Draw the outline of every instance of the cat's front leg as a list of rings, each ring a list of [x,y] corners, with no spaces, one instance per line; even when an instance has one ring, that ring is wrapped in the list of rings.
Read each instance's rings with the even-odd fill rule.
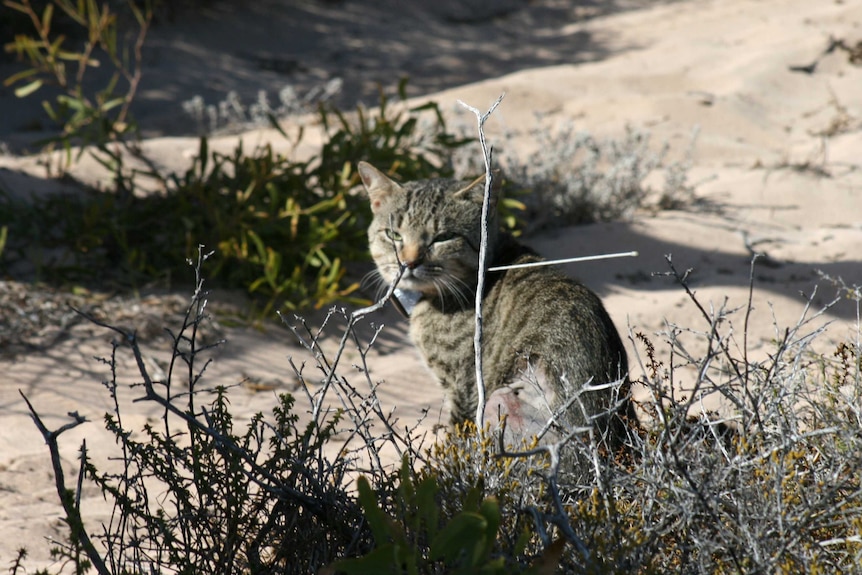
[[[446,391],[446,395],[450,411],[450,422],[452,426],[462,424],[467,421],[475,421],[478,402],[478,393],[476,389],[475,377],[462,376],[456,381],[449,382],[449,386],[441,381]]]

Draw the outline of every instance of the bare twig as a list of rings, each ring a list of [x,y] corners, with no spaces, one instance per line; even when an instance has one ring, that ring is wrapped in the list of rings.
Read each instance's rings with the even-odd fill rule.
[[[501,102],[505,94],[501,94],[484,115],[477,109],[459,100],[460,104],[476,116],[478,127],[479,139],[483,154],[486,176],[482,209],[481,236],[475,305],[475,316],[476,326],[474,340],[476,383],[478,396],[476,419],[477,429],[482,429],[483,425],[486,392],[483,378],[482,357],[482,303],[484,292],[484,282],[487,263],[488,237],[488,226],[493,180],[493,173],[491,169],[492,149],[487,146],[484,131],[484,124]]]
[[[347,341],[354,329],[356,322],[368,315],[381,309],[393,295],[396,287],[404,272],[406,266],[402,265],[383,297],[370,306],[353,311],[348,318],[348,324],[345,328],[338,348],[331,364],[326,367],[326,377],[322,390],[313,405],[312,417],[314,421],[318,421],[327,391],[336,375],[336,369],[345,350]],[[278,315],[289,329],[295,334],[309,351],[315,352],[316,340],[309,343],[299,334],[295,327],[285,320],[280,313]]]
[[[589,550],[585,543],[575,532],[561,499],[558,481],[558,475],[561,462],[560,452],[562,448],[568,444],[572,438],[581,433],[589,432],[590,428],[580,427],[569,430],[567,436],[555,443],[539,446],[522,452],[511,452],[507,450],[504,440],[506,422],[504,418],[498,438],[498,457],[511,458],[525,458],[544,453],[548,454],[551,460],[550,471],[546,477],[547,484],[554,508],[554,513],[549,515],[541,512],[531,506],[527,509],[533,517],[538,533],[543,535],[543,544],[547,547],[551,543],[543,524],[543,519],[557,526],[569,542],[573,544],[587,566],[592,562]]]
[[[64,472],[59,451],[58,438],[61,434],[87,421],[84,417],[75,412],[69,414],[73,421],[62,426],[56,430],[51,431],[47,428],[31,403],[24,393],[19,389],[19,393],[26,403],[34,422],[41,433],[49,449],[57,493],[66,514],[66,519],[73,534],[80,542],[88,558],[100,575],[111,575],[101,556],[90,539],[83,522],[78,504],[78,494],[74,495],[66,486]]]

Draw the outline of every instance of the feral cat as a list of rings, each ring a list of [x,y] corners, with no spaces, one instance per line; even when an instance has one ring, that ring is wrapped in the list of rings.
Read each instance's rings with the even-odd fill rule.
[[[591,418],[609,445],[617,446],[626,430],[619,414],[632,415],[628,400],[627,355],[617,331],[597,295],[551,266],[487,272],[483,302],[483,373],[486,389],[485,419],[495,424],[505,414],[508,440],[527,439],[543,430],[561,404],[577,395],[585,384],[596,386],[619,381],[619,385],[584,391],[565,410],[557,422],[565,428],[587,425]],[[453,424],[475,418],[478,396],[475,382],[474,319],[484,178],[468,183],[440,178],[399,184],[369,164],[360,161],[358,170],[369,197],[373,218],[368,231],[370,250],[381,279],[389,285],[403,264],[405,270],[397,287],[414,293],[418,300],[410,313],[410,335],[447,394]],[[540,257],[499,229],[496,216],[489,221],[488,267],[540,261]],[[492,196],[492,214],[496,214],[497,191]],[[561,428],[557,425],[549,437],[559,437]]]

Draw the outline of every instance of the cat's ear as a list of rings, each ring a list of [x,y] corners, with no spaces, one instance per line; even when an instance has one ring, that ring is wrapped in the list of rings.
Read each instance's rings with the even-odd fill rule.
[[[377,213],[385,202],[395,194],[399,193],[403,193],[403,188],[397,183],[367,162],[361,161],[357,164],[357,170],[369,196],[372,212]]]
[[[480,204],[484,201],[484,195],[486,176],[482,175],[463,188],[454,193],[454,197],[459,198],[467,199]],[[501,175],[500,170],[492,170],[492,176],[491,199],[491,208],[495,207],[501,191]]]

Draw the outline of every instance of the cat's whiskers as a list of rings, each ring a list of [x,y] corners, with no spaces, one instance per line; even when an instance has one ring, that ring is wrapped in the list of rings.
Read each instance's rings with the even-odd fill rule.
[[[467,307],[471,304],[468,295],[471,290],[470,286],[465,282],[456,276],[448,272],[443,271],[432,279],[437,290],[440,301],[444,303],[446,299],[446,295],[450,295],[462,307]]]
[[[451,274],[447,274],[443,278],[450,292],[463,307],[469,307],[471,303],[472,288],[468,284],[458,277]]]
[[[448,274],[455,284],[454,289],[457,289],[461,297],[462,301],[465,305],[470,305],[473,299],[473,295],[475,291],[475,286],[473,286],[454,274]]]
[[[382,281],[382,277],[380,274],[379,270],[375,268],[363,275],[363,276],[360,282],[360,287],[364,289],[369,288],[379,289],[379,285]]]
[[[360,288],[373,290],[375,300],[379,300],[385,293],[388,287],[388,283],[377,268],[364,275],[360,283]]]
[[[433,284],[437,292],[438,301],[440,302],[442,311],[445,312],[445,298],[439,281],[435,278],[433,281]]]

